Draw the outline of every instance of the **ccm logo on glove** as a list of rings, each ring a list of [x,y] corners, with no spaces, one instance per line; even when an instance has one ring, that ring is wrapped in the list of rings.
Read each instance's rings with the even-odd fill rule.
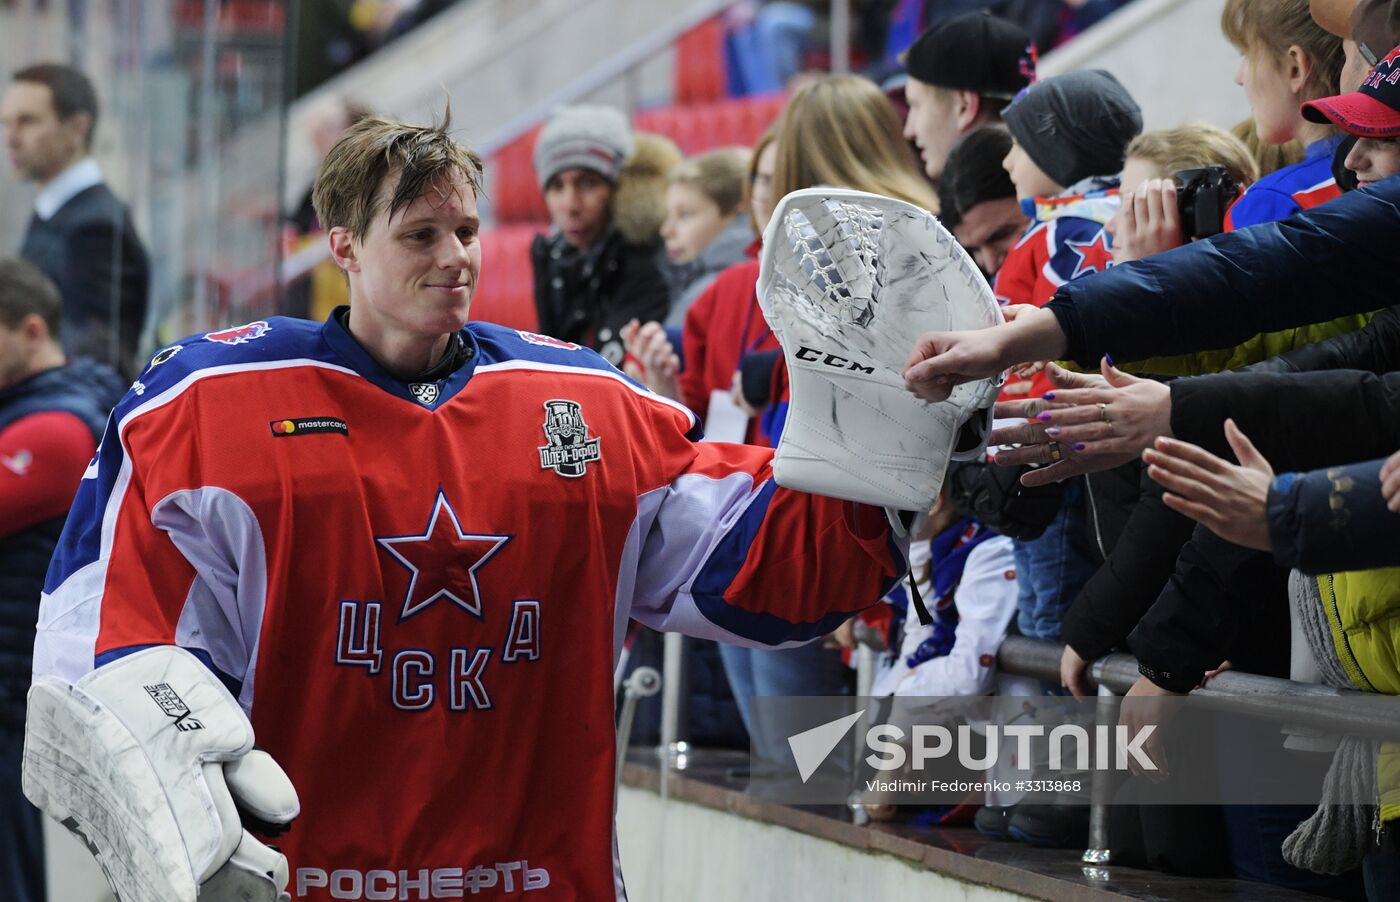
[[[802,361],[819,362],[825,365],[840,369],[874,375],[873,367],[864,366],[833,354],[816,350],[802,345],[794,356]]]

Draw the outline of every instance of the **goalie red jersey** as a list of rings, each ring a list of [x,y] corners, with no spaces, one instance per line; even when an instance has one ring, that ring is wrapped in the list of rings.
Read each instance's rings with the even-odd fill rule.
[[[767,449],[695,442],[693,415],[627,380],[592,352],[546,337],[475,323],[460,333],[467,362],[441,381],[406,385],[389,377],[333,317],[324,325],[277,319],[192,338],[159,352],[116,410],[80,490],[44,591],[35,656],[35,671],[73,681],[97,666],[147,646],[174,643],[193,651],[227,684],[254,724],[259,744],[283,765],[300,794],[302,815],[278,843],[291,863],[293,899],[509,898],[542,890],[538,898],[598,900],[618,894],[613,851],[613,661],[629,615],[653,627],[732,642],[771,645],[818,637],[884,594],[905,565],[879,510],[781,489],[772,482]]]

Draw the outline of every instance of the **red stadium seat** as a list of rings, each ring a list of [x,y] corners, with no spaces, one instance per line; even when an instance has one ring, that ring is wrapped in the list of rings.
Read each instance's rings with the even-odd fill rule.
[[[634,118],[635,128],[665,135],[675,141],[684,153],[691,155],[719,147],[732,145],[751,146],[769,125],[775,121],[787,99],[785,94],[723,100],[713,103],[658,108],[638,113]]]
[[[480,284],[474,296],[471,309],[471,318],[531,331],[537,330],[538,322],[534,304],[532,265],[529,251],[534,236],[547,230],[547,224],[531,223],[506,226],[485,230],[481,234],[483,264]]]
[[[487,188],[497,222],[503,224],[537,222],[549,218],[536,181],[533,164],[533,151],[539,129],[536,128],[502,148],[492,158],[491,178]]]
[[[724,28],[719,18],[713,18],[702,23],[680,37],[675,44],[675,71],[674,102],[681,105],[718,101],[726,95],[726,85],[724,50]]]

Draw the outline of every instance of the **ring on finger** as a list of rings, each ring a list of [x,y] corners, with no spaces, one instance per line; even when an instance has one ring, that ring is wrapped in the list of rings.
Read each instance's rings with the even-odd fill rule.
[[[1053,462],[1058,462],[1062,460],[1062,453],[1058,442],[1051,442],[1048,446],[1050,461]]]
[[[1106,423],[1111,423],[1110,419],[1108,415],[1108,407],[1106,403],[1100,402],[1096,405],[1099,409],[1101,420]]]

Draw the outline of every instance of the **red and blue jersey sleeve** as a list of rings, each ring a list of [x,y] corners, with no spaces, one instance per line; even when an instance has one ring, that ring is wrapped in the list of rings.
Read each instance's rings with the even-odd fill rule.
[[[783,488],[772,479],[771,451],[751,446],[701,442],[683,447],[663,439],[656,444],[669,459],[662,462],[671,468],[665,486],[641,497],[635,541],[629,544],[635,563],[632,617],[649,626],[732,643],[772,647],[804,642],[824,635],[860,611],[878,602],[906,570],[905,555],[880,509]],[[664,428],[674,437],[682,424],[678,421]]]

